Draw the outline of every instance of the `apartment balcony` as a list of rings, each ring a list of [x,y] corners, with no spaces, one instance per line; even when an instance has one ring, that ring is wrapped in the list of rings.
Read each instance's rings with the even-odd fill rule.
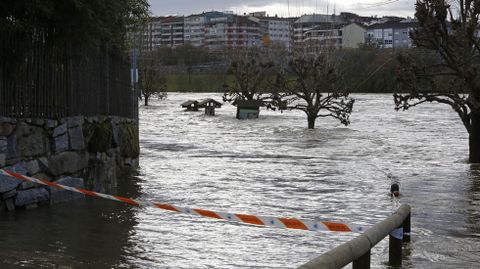
[[[225,40],[225,38],[218,38],[216,39],[205,39],[205,42],[211,42],[209,43],[214,42],[224,42]]]
[[[214,39],[217,38],[223,38],[227,35],[223,34],[206,34],[205,37],[206,38]]]

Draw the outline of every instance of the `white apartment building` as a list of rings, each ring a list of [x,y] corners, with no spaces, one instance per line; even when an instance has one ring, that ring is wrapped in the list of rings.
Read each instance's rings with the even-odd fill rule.
[[[259,46],[261,43],[260,24],[246,17],[229,14],[224,14],[224,16],[220,17],[211,18],[205,29],[205,46],[211,49],[232,48],[236,47]]]
[[[401,22],[395,21],[390,21],[383,23],[375,24],[368,27],[366,35],[367,42],[376,45],[381,48],[409,48],[412,46],[412,42],[409,36],[410,31],[417,27],[417,23],[412,21]]]
[[[262,36],[264,44],[267,41],[273,44],[279,44],[283,46],[287,49],[290,49],[291,45],[292,35],[292,20],[287,18],[272,17],[266,16],[266,12],[256,12],[250,14],[250,19],[260,24],[260,33]]]
[[[354,23],[345,25],[338,25],[334,28],[328,25],[324,25],[318,26],[306,32],[304,38],[303,44],[310,46],[315,46],[320,47],[325,45],[332,46],[339,48],[358,48],[360,44],[365,44],[365,37],[366,29],[358,24]]]
[[[311,46],[315,45],[320,46],[330,45],[329,46],[341,47],[342,43],[342,32],[340,27],[334,27],[329,24],[322,24],[311,29],[305,32],[301,43],[307,45]]]
[[[233,17],[233,14],[215,11],[205,12],[201,14],[192,15],[185,18],[184,23],[184,42],[190,44],[194,46],[199,47],[205,46],[205,35],[207,31],[207,27],[217,22],[221,24],[227,21],[229,17]]]
[[[192,15],[185,18],[184,23],[184,42],[192,45],[198,47],[204,46],[205,36],[205,25],[207,21],[207,16],[203,15]]]
[[[291,45],[292,27],[290,20],[286,19],[268,19],[268,37],[270,38],[271,42],[280,44],[284,46],[285,48],[290,49]]]
[[[225,13],[225,16],[213,18],[208,23],[205,28],[205,46],[211,49],[218,49],[223,48],[226,42],[227,38],[226,33],[228,25],[228,21],[231,20],[231,15]]]
[[[348,23],[340,16],[330,15],[314,14],[312,15],[303,15],[293,23],[293,45],[303,45],[306,40],[310,38],[314,35],[316,30],[320,30],[321,31],[329,29],[336,29]]]
[[[165,46],[173,48],[184,44],[184,17],[166,17],[161,22],[161,40],[160,42],[161,46]]]
[[[162,29],[162,25],[161,25],[163,17],[154,17],[152,18],[151,18],[148,24],[149,25],[150,41],[150,50],[152,50],[160,46],[161,46]]]
[[[133,43],[135,47],[141,51],[150,51],[154,50],[161,45],[162,33],[162,21],[166,18],[162,17],[151,17],[147,23],[143,24],[135,25],[129,25],[127,33],[129,40]]]

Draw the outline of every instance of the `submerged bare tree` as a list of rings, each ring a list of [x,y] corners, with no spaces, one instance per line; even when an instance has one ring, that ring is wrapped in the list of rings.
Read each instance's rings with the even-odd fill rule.
[[[475,163],[480,162],[480,59],[480,40],[478,35],[480,10],[480,1],[462,0],[455,2],[443,0],[419,0],[416,4],[416,16],[420,26],[410,34],[415,46],[434,53],[437,60],[420,62],[405,55],[399,57],[400,65],[398,70],[399,92],[394,94],[394,98],[397,110],[401,109],[405,110],[426,102],[435,102],[449,105],[456,111],[469,134],[469,144],[470,148],[469,161]]]
[[[144,100],[145,106],[149,106],[149,101],[151,97],[156,96],[163,99],[166,95],[166,79],[161,73],[159,69],[155,65],[155,60],[148,58],[140,61],[139,68],[139,87],[142,93]]]
[[[320,117],[332,117],[339,120],[343,124],[347,125],[350,123],[349,119],[354,103],[354,99],[350,97],[348,91],[344,89],[339,68],[339,63],[332,48],[326,48],[319,51],[307,53],[303,51],[296,51],[289,63],[289,73],[284,73],[280,75],[277,81],[277,87],[272,98],[280,109],[300,110],[306,113],[308,122],[308,129],[314,129],[316,119]]]
[[[224,102],[234,102],[238,100],[255,100],[266,101],[270,96],[268,93],[271,86],[274,75],[273,69],[274,65],[273,61],[259,48],[255,47],[251,47],[247,48],[239,48],[229,53],[230,62],[230,66],[227,73],[233,76],[233,81],[227,81],[223,98]]]

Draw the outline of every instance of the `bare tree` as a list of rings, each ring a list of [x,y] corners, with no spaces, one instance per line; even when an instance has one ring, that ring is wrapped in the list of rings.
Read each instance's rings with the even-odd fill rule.
[[[259,48],[253,47],[248,48],[240,48],[230,52],[229,56],[230,60],[230,66],[227,73],[233,76],[234,80],[231,82],[227,81],[223,98],[224,102],[234,102],[237,100],[259,100],[264,101],[271,97],[268,93],[272,84],[272,80],[275,76],[273,70],[274,64]]]
[[[300,110],[306,113],[308,121],[308,129],[314,129],[316,119],[320,117],[332,117],[337,119],[343,124],[347,125],[350,123],[349,118],[353,108],[354,100],[342,86],[338,60],[334,55],[333,51],[331,48],[311,53],[296,51],[289,64],[290,74],[284,73],[279,75],[277,82],[277,88],[272,97],[276,105],[282,109],[293,109]]]
[[[166,92],[166,77],[162,76],[160,70],[157,69],[154,64],[154,61],[150,59],[144,59],[140,62],[139,73],[139,86],[144,98],[145,107],[149,105],[149,99],[153,96],[157,96],[160,98],[164,98],[166,95],[165,90]]]
[[[410,34],[415,46],[433,52],[437,60],[420,62],[407,55],[399,56],[400,64],[398,71],[399,88],[394,95],[396,109],[406,110],[412,107],[428,102],[435,102],[449,105],[456,111],[469,134],[469,144],[470,148],[469,161],[475,163],[480,162],[480,78],[479,67],[480,40],[478,35],[480,10],[480,1],[462,0],[455,2],[443,0],[418,0],[416,4],[416,16],[420,26]]]

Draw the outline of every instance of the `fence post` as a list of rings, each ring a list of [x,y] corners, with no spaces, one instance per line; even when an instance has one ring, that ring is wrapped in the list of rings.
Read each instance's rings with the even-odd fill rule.
[[[405,219],[403,223],[403,242],[410,242],[411,240],[410,234],[411,232],[411,213],[409,213],[407,217]]]
[[[371,249],[369,249],[368,252],[367,252],[356,260],[353,261],[352,269],[370,269],[370,265]]]
[[[402,252],[403,230],[402,226],[401,226],[389,233],[389,263],[387,263],[391,266],[398,267],[402,265]]]
[[[376,224],[357,237],[321,255],[298,267],[298,269],[311,269],[322,268],[339,269],[344,267],[353,262],[353,269],[359,269],[370,268],[370,264],[371,248],[384,239],[389,234],[389,266],[396,267],[401,266],[402,262],[403,227],[409,227],[411,209],[410,206],[404,204],[399,207],[396,212],[384,220]]]

